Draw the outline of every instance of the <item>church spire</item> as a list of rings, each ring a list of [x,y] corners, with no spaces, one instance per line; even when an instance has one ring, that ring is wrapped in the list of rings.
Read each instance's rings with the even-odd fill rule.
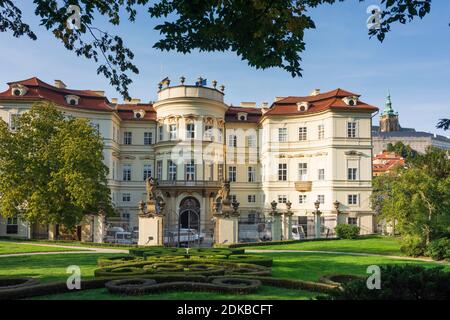
[[[393,111],[392,105],[390,92],[388,90],[388,94],[386,98],[385,108],[384,109],[382,115],[397,115],[397,113]]]

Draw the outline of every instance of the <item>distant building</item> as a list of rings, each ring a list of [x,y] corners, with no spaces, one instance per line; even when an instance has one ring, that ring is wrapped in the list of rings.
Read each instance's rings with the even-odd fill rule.
[[[374,176],[378,176],[382,174],[390,172],[390,171],[399,166],[404,166],[405,164],[405,159],[402,157],[393,152],[388,152],[386,151],[382,153],[375,156],[373,160],[373,174]]]
[[[380,126],[372,126],[372,132],[374,151],[375,155],[379,154],[386,150],[389,143],[395,144],[396,142],[400,141],[409,146],[413,149],[421,153],[425,153],[425,151],[428,146],[434,146],[443,149],[450,149],[450,139],[444,136],[418,131],[412,128],[402,128],[399,123],[399,114],[393,110],[390,95],[387,95],[386,104],[384,109],[380,116]]]

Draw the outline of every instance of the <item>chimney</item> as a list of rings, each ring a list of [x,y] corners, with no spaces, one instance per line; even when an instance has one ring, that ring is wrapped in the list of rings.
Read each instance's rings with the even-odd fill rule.
[[[240,105],[242,107],[251,108],[255,108],[256,106],[256,102],[241,102]]]
[[[269,103],[267,102],[262,102],[261,108],[269,108]]]
[[[137,105],[138,104],[141,102],[141,99],[133,98],[132,99],[126,100],[126,103]]]
[[[112,104],[117,104],[118,102],[118,98],[112,98],[111,101]]]
[[[67,87],[65,83],[61,80],[55,80],[54,82],[54,86],[61,89],[66,89]]]
[[[320,94],[320,89],[317,88],[315,89],[311,92],[310,96],[316,96]]]
[[[100,96],[104,97],[105,95],[105,91],[99,90],[94,90],[93,92]]]
[[[277,102],[286,98],[286,97],[277,96],[279,97],[275,97],[275,102]]]

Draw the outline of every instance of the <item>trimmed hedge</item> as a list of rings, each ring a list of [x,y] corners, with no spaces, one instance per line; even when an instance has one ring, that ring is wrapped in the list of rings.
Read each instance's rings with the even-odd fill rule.
[[[256,291],[261,285],[260,280],[240,279],[221,277],[222,278],[215,278],[212,283],[183,281],[159,283],[153,280],[132,279],[122,280],[115,280],[108,282],[105,286],[109,292],[114,294],[135,295],[139,295],[176,290],[177,291],[200,291],[215,292],[235,294],[248,294]]]
[[[340,238],[336,237],[332,237],[328,238],[322,238],[318,239],[314,238],[313,239],[293,240],[288,240],[272,241],[250,242],[244,242],[225,245],[222,244],[214,245],[215,248],[223,248],[230,249],[250,247],[258,246],[279,245],[291,244],[303,242],[318,241],[324,241],[337,240]],[[243,248],[244,252],[241,253],[243,253],[246,251]],[[238,254],[242,254],[240,253],[235,253]]]
[[[330,274],[328,275],[323,276],[318,280],[321,281],[321,282],[337,286],[340,286],[345,283],[355,280],[365,279],[364,277],[356,275],[340,274]]]
[[[120,256],[107,258],[99,258],[97,261],[97,266],[102,267],[103,267],[120,264],[127,263],[134,261],[138,262],[137,258],[131,255],[124,255]]]
[[[39,280],[32,278],[25,277],[27,278],[14,278],[0,277],[0,291],[4,290],[8,290],[20,288],[27,287],[39,284]]]
[[[228,260],[226,261],[232,262],[236,262],[243,263],[260,265],[266,267],[272,267],[273,263],[273,259],[269,257],[254,255],[244,254],[246,255],[235,255],[229,256]]]

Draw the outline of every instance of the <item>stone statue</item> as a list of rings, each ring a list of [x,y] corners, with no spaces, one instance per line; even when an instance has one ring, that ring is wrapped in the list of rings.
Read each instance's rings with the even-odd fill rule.
[[[147,199],[149,201],[155,200],[155,190],[157,186],[157,183],[152,177],[148,177],[146,181]]]
[[[230,199],[230,184],[227,180],[223,184],[221,189],[219,190],[217,195],[215,199],[216,207],[218,212],[216,214],[222,215],[225,216],[229,216],[236,212],[237,215],[237,208],[235,211],[233,208]]]

